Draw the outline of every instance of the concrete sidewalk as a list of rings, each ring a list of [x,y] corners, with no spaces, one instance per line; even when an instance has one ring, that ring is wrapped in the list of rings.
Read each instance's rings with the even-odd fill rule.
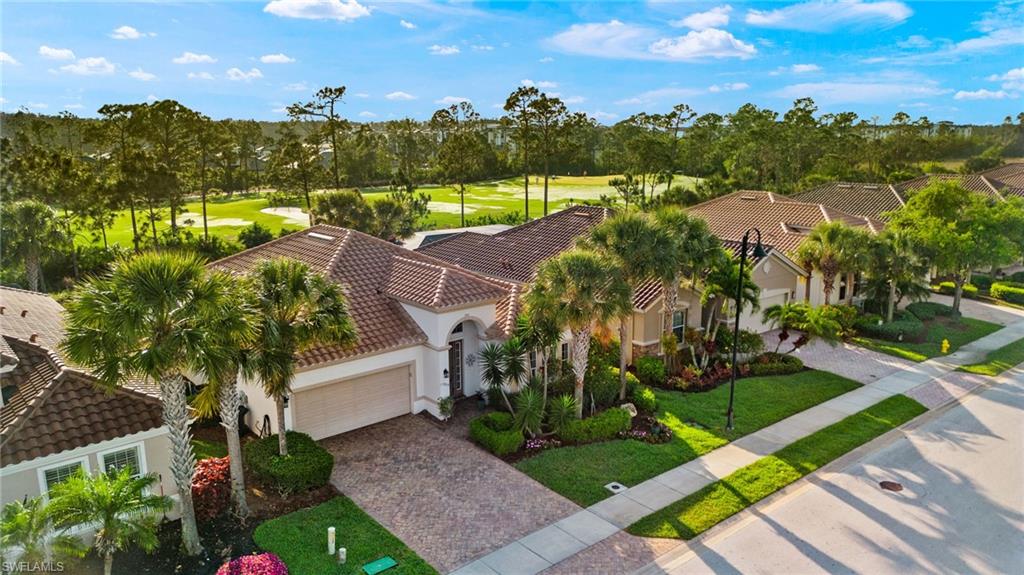
[[[455,571],[453,575],[534,575],[610,537],[634,522],[791,443],[894,395],[907,393],[920,387],[929,386],[961,365],[980,361],[988,352],[1024,337],[1024,321],[1019,321],[965,346],[953,354],[921,362],[778,422],[621,492],[478,559]]]

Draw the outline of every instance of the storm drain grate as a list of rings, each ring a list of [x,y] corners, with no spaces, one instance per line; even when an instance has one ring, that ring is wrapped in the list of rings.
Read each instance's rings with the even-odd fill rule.
[[[616,482],[612,482],[603,486],[612,493],[617,494],[627,490],[626,486],[620,483]]]
[[[879,484],[882,489],[887,491],[898,492],[902,491],[904,488],[900,483],[891,481],[881,481]]]

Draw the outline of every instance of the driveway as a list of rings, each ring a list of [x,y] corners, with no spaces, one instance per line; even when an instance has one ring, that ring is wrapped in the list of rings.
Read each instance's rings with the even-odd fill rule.
[[[1013,323],[1024,319],[1024,310],[963,298],[961,302],[961,313],[965,316],[1002,325]],[[951,306],[953,302],[953,297],[940,294],[930,294],[929,300]]]
[[[794,353],[806,366],[840,375],[863,384],[871,383],[891,374],[918,364],[912,361],[846,343],[839,343],[834,347],[819,339],[815,339]],[[766,350],[774,350],[778,342],[778,329],[762,334]],[[792,348],[788,342],[782,345],[780,351],[785,352]],[[791,340],[798,337],[791,332]]]
[[[452,571],[478,556],[488,553],[580,510],[578,506],[454,433],[446,432],[420,416],[408,415],[324,440],[320,443],[333,454],[336,462],[331,483],[442,573]]]

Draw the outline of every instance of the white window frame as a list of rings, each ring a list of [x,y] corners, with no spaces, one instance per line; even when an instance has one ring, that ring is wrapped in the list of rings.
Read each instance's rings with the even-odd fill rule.
[[[570,353],[570,346],[568,342],[562,341],[560,347],[561,359],[568,362]]]
[[[146,461],[146,455],[144,442],[137,442],[118,446],[103,451],[97,452],[97,463],[102,472],[106,472],[105,457],[107,455],[136,448],[139,466],[139,472],[138,477],[145,476],[148,472]]]
[[[46,479],[46,472],[57,468],[64,467],[77,463],[84,469],[86,474],[90,474],[91,472],[89,457],[85,456],[67,459],[42,467],[37,468],[37,474],[40,494],[44,497],[46,501],[49,501],[49,488]]]
[[[681,346],[685,344],[685,337],[687,325],[687,308],[681,308],[672,312],[672,331],[674,335],[677,329],[682,329],[681,337],[677,336],[677,345]],[[675,319],[675,314],[681,314],[682,324],[676,326]]]

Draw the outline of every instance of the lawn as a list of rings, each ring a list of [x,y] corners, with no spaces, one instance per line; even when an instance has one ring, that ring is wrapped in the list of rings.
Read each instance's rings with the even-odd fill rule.
[[[279,556],[286,564],[291,575],[362,574],[362,565],[386,556],[392,557],[399,565],[388,573],[408,575],[437,574],[435,570],[415,553],[346,497],[339,496],[323,504],[291,513],[265,522],[255,529],[253,539],[258,546]],[[327,555],[327,527],[335,526],[338,546],[347,549],[347,563],[339,565],[335,557]]]
[[[957,320],[941,316],[924,322],[926,326],[924,342],[896,342],[863,337],[852,338],[854,342],[861,346],[895,356],[919,362],[941,355],[941,344],[944,339],[948,339],[950,346],[949,353],[953,353],[962,346],[1001,329],[1000,325],[972,318],[962,317]]]
[[[635,440],[620,440],[551,449],[517,463],[518,469],[555,491],[583,506],[589,506],[611,495],[603,486],[613,481],[632,486],[720,447],[733,440],[858,387],[858,383],[834,374],[818,371],[805,371],[792,375],[746,378],[736,381],[735,428],[730,433],[724,429],[728,394],[728,385],[701,394],[656,390],[659,411],[656,417],[673,431],[673,440],[663,444],[651,444]]]
[[[925,408],[914,400],[898,394],[795,442],[768,456],[763,458],[640,520],[627,528],[631,534],[648,537],[690,539],[738,512],[865,443],[925,412]]]
[[[998,349],[989,352],[983,362],[961,366],[958,371],[990,376],[996,376],[1009,369],[1023,362],[1024,362],[1024,339],[1019,339]]]

